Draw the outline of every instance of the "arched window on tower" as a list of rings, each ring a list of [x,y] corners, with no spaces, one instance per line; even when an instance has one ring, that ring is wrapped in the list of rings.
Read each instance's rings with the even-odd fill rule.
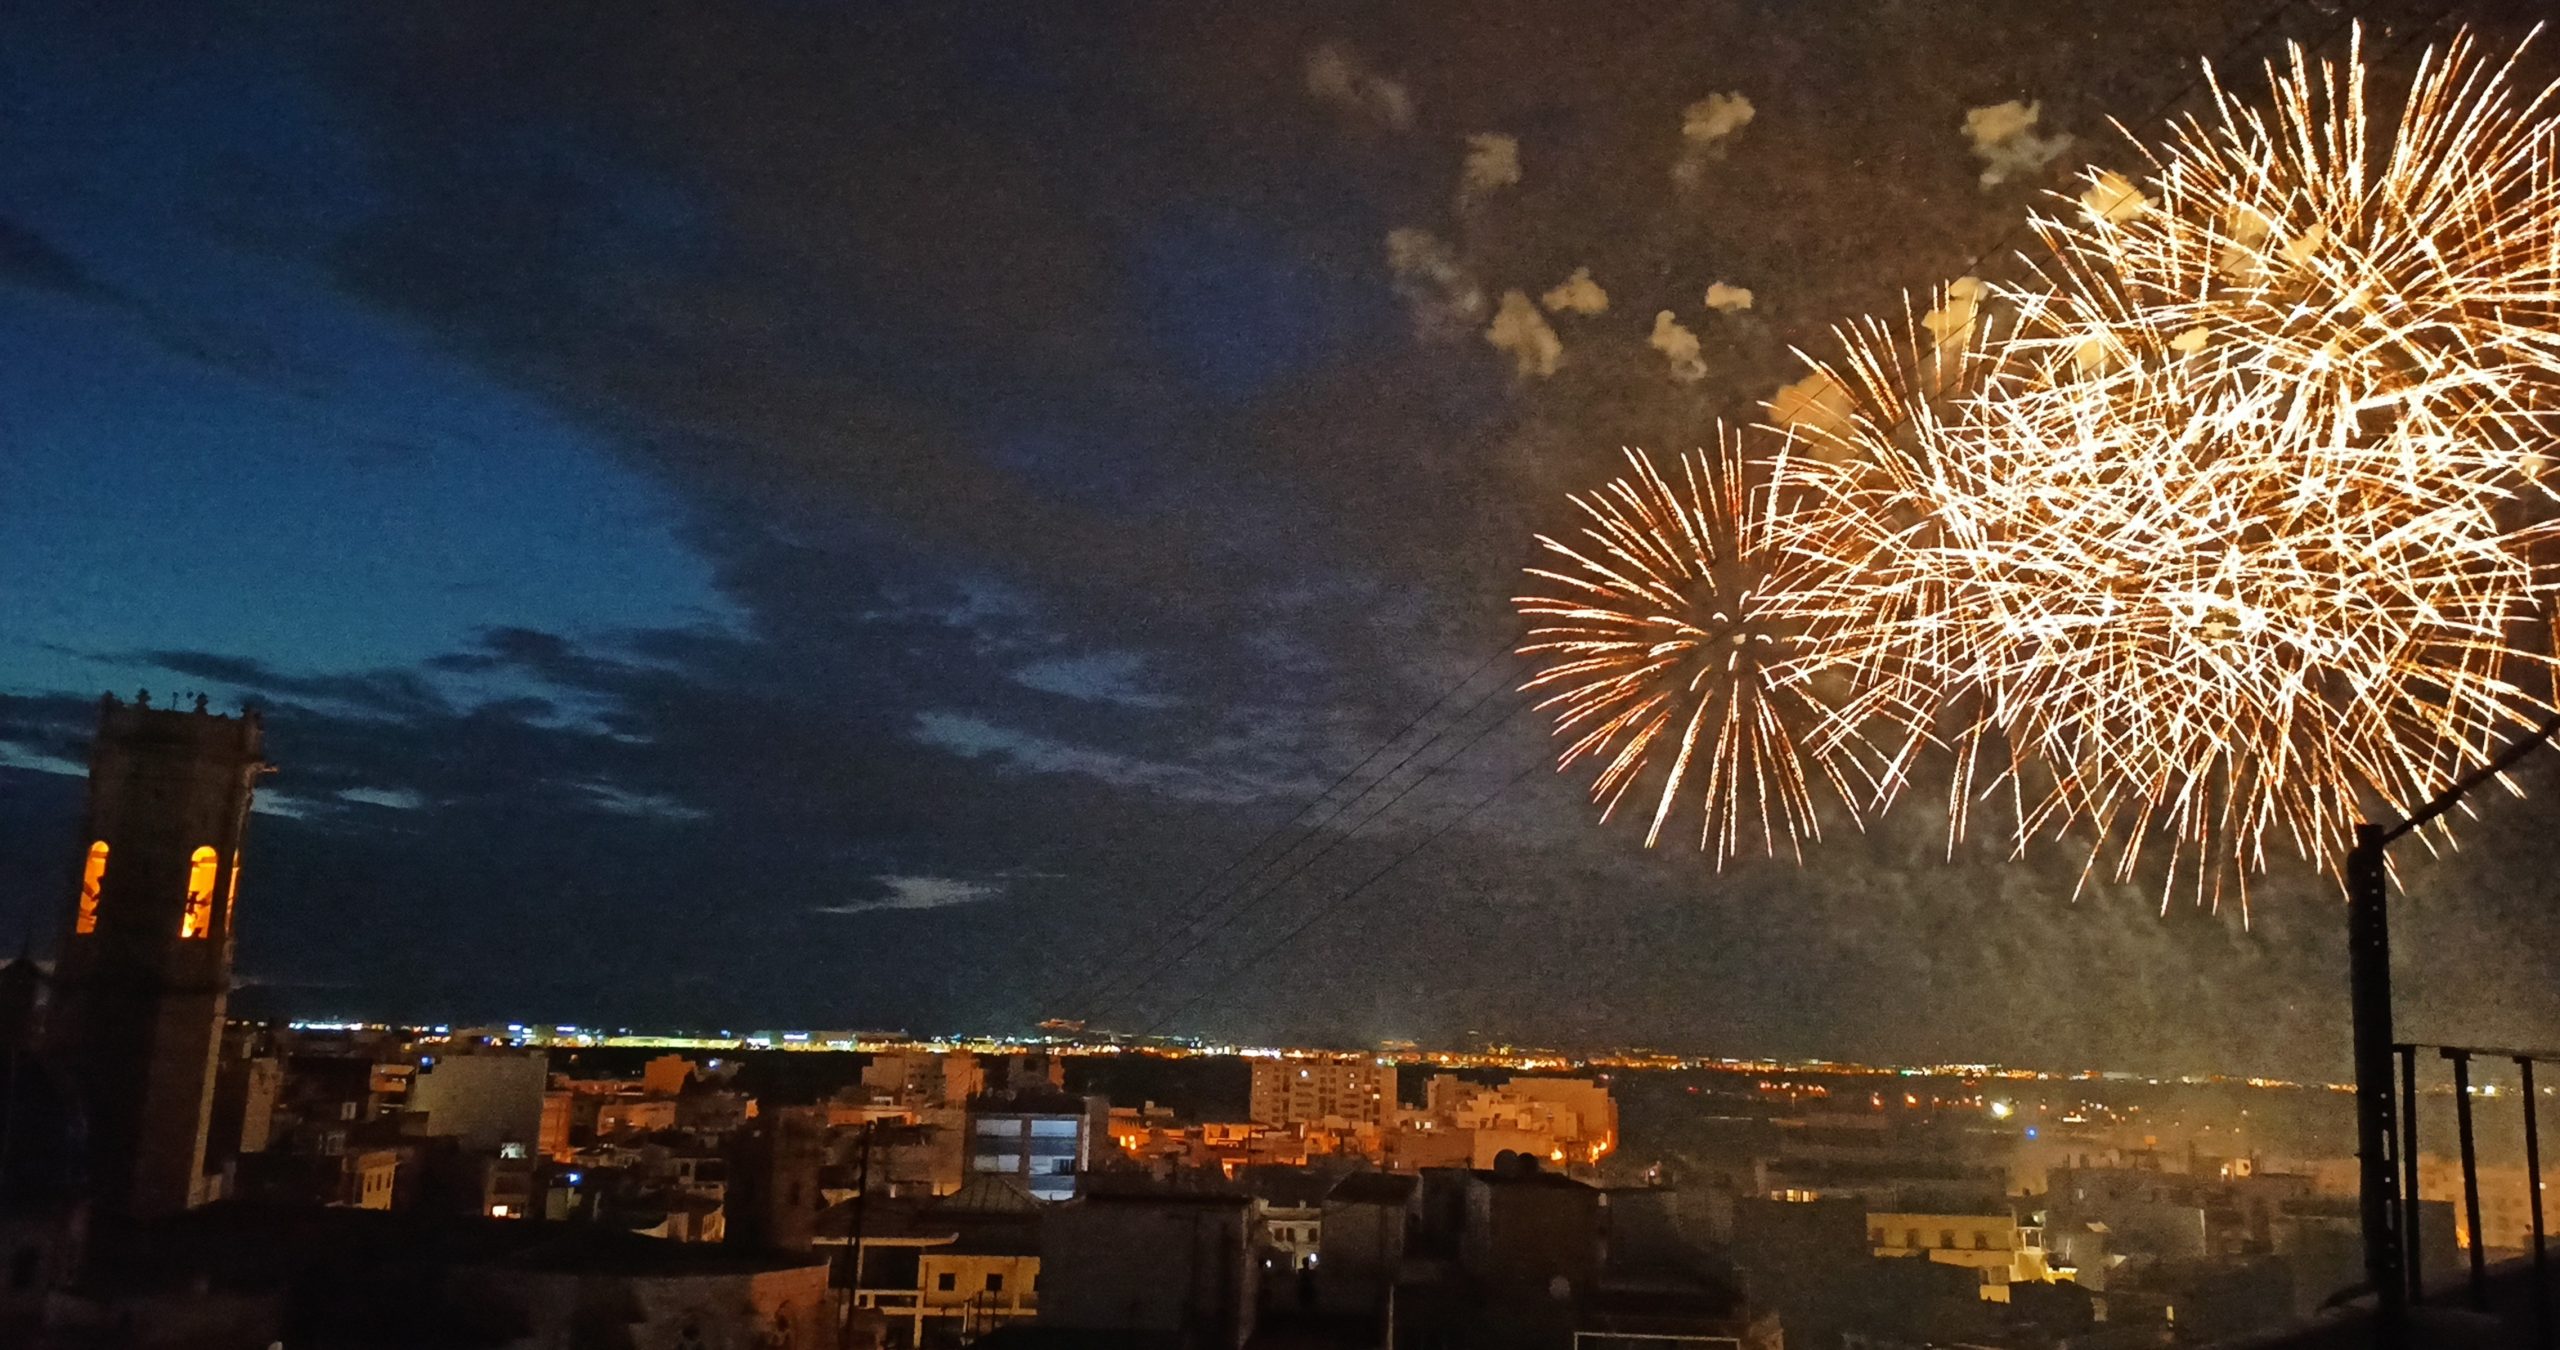
[[[209,937],[212,925],[212,913],[218,867],[218,855],[211,847],[201,847],[192,853],[180,934],[181,939]]]
[[[104,840],[93,842],[88,852],[84,869],[74,933],[82,935],[94,933],[97,924],[98,910],[110,849]]]

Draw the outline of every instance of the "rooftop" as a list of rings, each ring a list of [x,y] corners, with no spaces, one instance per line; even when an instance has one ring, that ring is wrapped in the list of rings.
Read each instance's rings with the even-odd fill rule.
[[[1356,1172],[1344,1176],[1324,1198],[1330,1203],[1393,1205],[1399,1206],[1409,1202],[1419,1185],[1419,1179],[1411,1175],[1370,1172]]]

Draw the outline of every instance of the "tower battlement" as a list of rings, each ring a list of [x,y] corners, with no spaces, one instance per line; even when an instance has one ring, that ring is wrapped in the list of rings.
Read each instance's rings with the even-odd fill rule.
[[[101,743],[111,739],[133,749],[148,747],[202,753],[226,754],[254,764],[262,759],[263,721],[260,712],[250,708],[235,715],[211,712],[208,700],[198,696],[191,707],[154,707],[146,691],[129,703],[111,694],[101,696],[98,738]]]

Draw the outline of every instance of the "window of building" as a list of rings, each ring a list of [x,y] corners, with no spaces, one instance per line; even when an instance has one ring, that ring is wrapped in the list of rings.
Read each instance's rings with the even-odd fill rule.
[[[200,847],[192,853],[180,931],[181,939],[208,937],[212,926],[212,906],[218,868],[218,856],[211,847]]]
[[[1977,1231],[1974,1235],[1974,1246],[1976,1250],[1988,1250],[1991,1246],[1989,1234],[1983,1231]]]
[[[985,1290],[991,1293],[1000,1292],[1004,1289],[1005,1277],[1000,1273],[988,1273],[985,1278]]]
[[[1939,1245],[1943,1248],[1952,1249],[1957,1245],[1954,1230],[1941,1230]]]
[[[1919,1230],[1906,1230],[1906,1236],[1905,1246],[1913,1248],[1919,1248],[1924,1246]]]
[[[937,1280],[937,1290],[945,1292],[956,1291],[956,1273],[945,1272],[938,1275]]]
[[[1885,1230],[1879,1227],[1870,1230],[1870,1246],[1882,1247],[1886,1245],[1886,1239]]]
[[[89,934],[95,932],[99,902],[110,850],[106,842],[102,840],[93,843],[89,849],[84,869],[75,928],[76,934]]]

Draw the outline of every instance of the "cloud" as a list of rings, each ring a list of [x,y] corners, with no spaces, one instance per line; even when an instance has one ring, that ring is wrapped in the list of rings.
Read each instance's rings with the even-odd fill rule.
[[[1684,108],[1682,134],[1685,141],[1694,146],[1709,147],[1716,145],[1751,122],[1755,115],[1755,108],[1746,96],[1737,92],[1713,94]]]
[[[1368,69],[1356,52],[1340,44],[1329,43],[1312,50],[1305,63],[1305,82],[1309,95],[1351,117],[1401,132],[1411,126],[1414,105],[1405,85]]]
[[[1722,281],[1718,281],[1711,284],[1705,293],[1704,303],[1708,309],[1720,313],[1731,313],[1752,309],[1754,302],[1754,294],[1750,289],[1732,285]]]
[[[2036,173],[2068,150],[2074,140],[2067,132],[2040,137],[2033,133],[2040,116],[2040,103],[2012,101],[1968,109],[1962,129],[1975,155],[1986,162],[1978,181],[1985,190],[2016,177]]]
[[[1458,200],[1462,210],[1494,192],[1518,184],[1522,177],[1517,138],[1497,133],[1477,133],[1467,137],[1468,150],[1462,169]]]
[[[1039,732],[1000,725],[980,716],[928,709],[913,718],[913,737],[919,742],[966,758],[989,760],[1027,774],[1067,776],[1194,801],[1245,801],[1278,787],[1237,772],[1224,772],[1078,744]]]
[[[1977,326],[1982,301],[1989,295],[1989,288],[1980,278],[1968,275],[1950,282],[1939,294],[1939,303],[1923,316],[1920,325],[1936,339],[1940,351],[1960,346],[1971,339]]]
[[[1782,385],[1764,404],[1769,423],[1783,430],[1823,432],[1835,436],[1847,431],[1855,404],[1844,385],[1828,369],[1816,368],[1797,380]],[[1828,442],[1816,441],[1816,449]]]
[[[1577,267],[1568,278],[1546,292],[1541,301],[1549,311],[1557,313],[1572,313],[1589,316],[1605,313],[1609,305],[1607,292],[1592,278],[1590,267]]]
[[[0,281],[12,281],[65,294],[97,298],[112,294],[79,262],[38,233],[16,220],[0,215]]]
[[[2121,223],[2134,219],[2148,209],[2150,202],[2134,183],[2114,171],[2104,171],[2094,177],[2089,188],[2080,195],[2080,203],[2091,219],[2108,223]]]
[[[888,892],[879,898],[815,907],[812,912],[835,915],[852,915],[888,911],[916,911],[942,909],[1000,898],[1005,889],[997,883],[931,875],[884,874],[873,879]]]
[[[344,801],[402,811],[417,811],[429,804],[422,795],[411,789],[350,788],[339,791],[335,796]]]
[[[1110,703],[1139,708],[1161,708],[1173,706],[1176,701],[1144,687],[1145,659],[1137,653],[1108,650],[1072,656],[1050,656],[1028,663],[1013,674],[1015,682],[1025,687],[1088,702]]]
[[[1663,353],[1668,360],[1672,379],[1682,383],[1693,383],[1705,377],[1707,369],[1701,354],[1700,341],[1694,332],[1677,321],[1673,311],[1663,310],[1658,313],[1647,344]]]
[[[1674,180],[1683,186],[1694,186],[1702,176],[1707,163],[1724,155],[1726,141],[1753,120],[1756,110],[1745,94],[1735,93],[1714,93],[1685,107],[1682,114],[1682,148],[1672,170]]]
[[[1472,326],[1485,315],[1485,293],[1459,259],[1454,249],[1428,230],[1399,227],[1386,236],[1387,260],[1398,294],[1405,300],[1419,334],[1427,338],[1446,338]]]
[[[1836,438],[1849,431],[1858,401],[1828,367],[1817,365],[1801,378],[1781,386],[1764,404],[1769,423],[1784,430],[1822,433],[1809,444],[1814,453],[1825,454],[1839,450]],[[1991,291],[1980,278],[1969,275],[1955,279],[1933,294],[1936,303],[1918,319],[1918,329],[1930,335],[1936,355],[1944,358],[1961,349],[1974,336],[1983,302]],[[1945,368],[1935,362],[1923,362],[1918,373],[1923,383]]]
[[[1487,342],[1513,356],[1517,373],[1524,377],[1545,377],[1553,374],[1562,360],[1562,343],[1533,302],[1520,290],[1505,292],[1499,311],[1485,334]]]

